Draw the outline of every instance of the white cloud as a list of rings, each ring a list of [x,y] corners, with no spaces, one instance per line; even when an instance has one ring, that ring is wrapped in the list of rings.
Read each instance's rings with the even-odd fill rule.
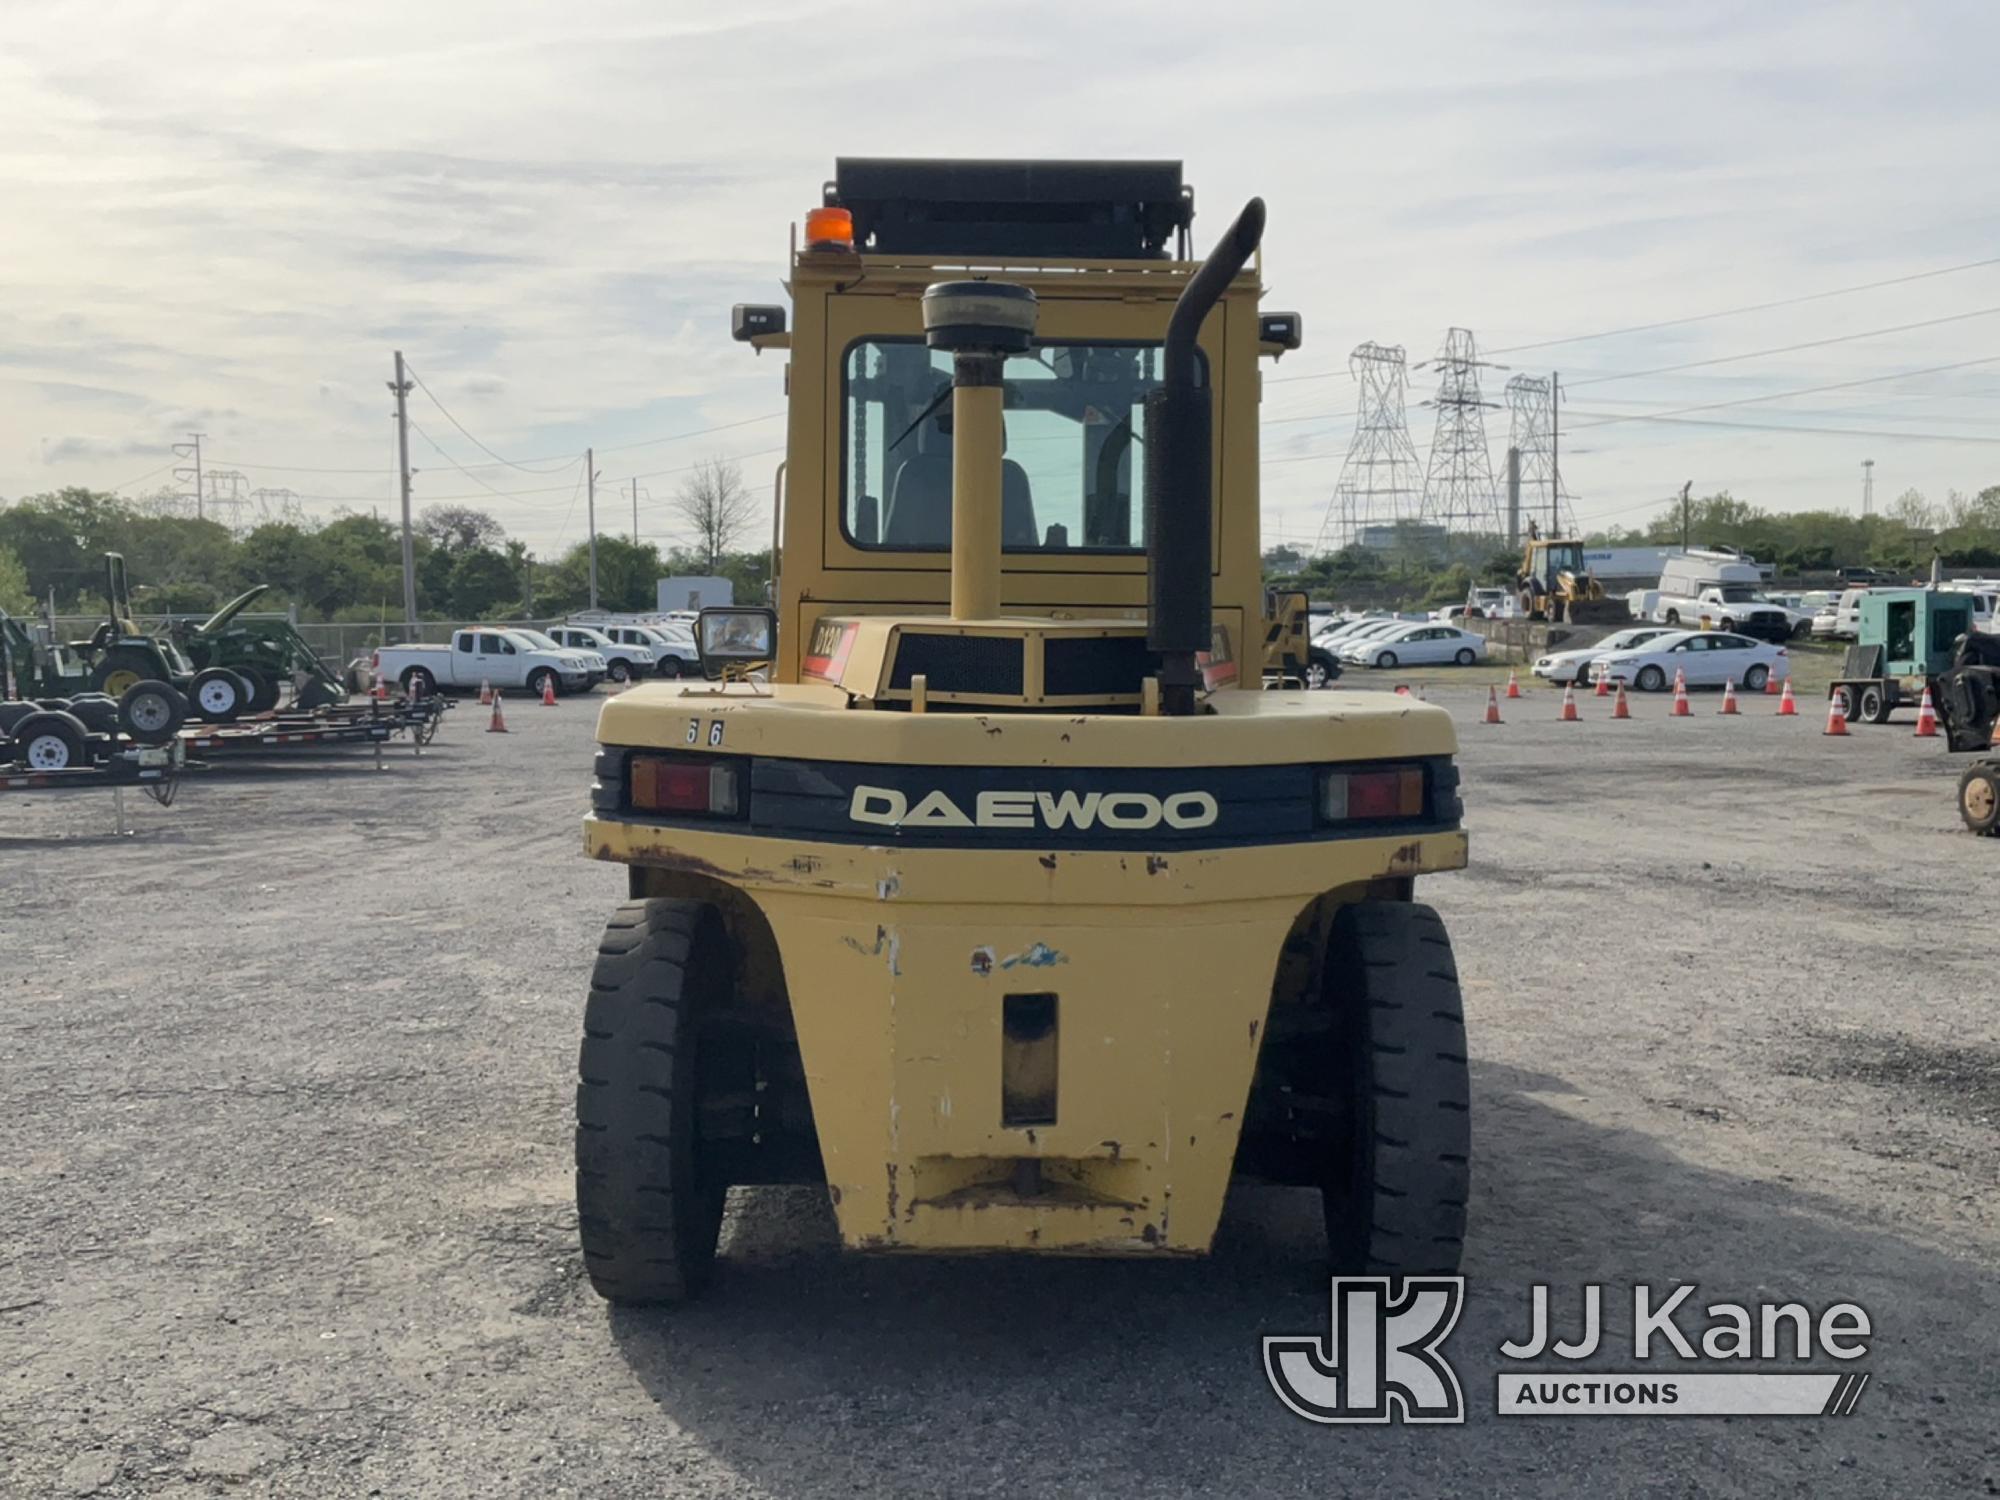
[[[609,486],[637,471],[664,498],[669,468],[773,446],[776,425],[650,448],[639,440],[754,417],[778,406],[777,364],[752,360],[725,339],[727,306],[768,298],[781,275],[786,226],[812,203],[835,154],[1182,155],[1198,189],[1198,240],[1259,191],[1271,202],[1266,256],[1274,303],[1306,313],[1310,346],[1275,374],[1337,370],[1366,337],[1429,356],[1450,323],[1472,326],[1490,347],[1721,309],[1982,257],[2000,225],[1981,195],[2000,112],[1984,76],[2000,26],[1988,4],[1249,4],[1144,16],[1045,3],[952,14],[930,6],[209,3],[196,27],[154,5],[10,8],[0,14],[0,175],[10,209],[8,276],[0,283],[0,496],[64,483],[114,483],[197,421],[217,459],[328,508],[393,499],[390,350],[400,346],[457,416],[498,452],[540,461],[596,444]],[[1860,458],[1877,458],[1878,493],[2000,479],[2000,449],[1628,422],[1586,430],[1580,412],[1664,410],[1970,358],[2000,347],[1978,321],[1580,392],[1566,470],[1587,518],[1642,519],[1648,502],[1693,477],[1770,505],[1854,504]],[[1580,380],[2000,304],[2000,274],[1988,270],[1745,317],[1522,355]],[[1352,388],[1343,377],[1270,387],[1269,455],[1323,454],[1266,472],[1272,534],[1311,538],[1340,467]],[[1982,435],[2000,368],[1742,409],[1742,420]],[[570,474],[479,468],[495,512],[539,546],[581,523],[570,513]],[[484,491],[419,441],[419,497]],[[481,457],[434,408],[416,407],[425,429],[464,464]]]

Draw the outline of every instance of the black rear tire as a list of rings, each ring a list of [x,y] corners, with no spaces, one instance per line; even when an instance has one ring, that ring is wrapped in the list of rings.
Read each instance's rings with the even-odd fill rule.
[[[1345,907],[1336,917],[1327,946],[1324,995],[1335,1014],[1333,1064],[1352,1107],[1341,1139],[1328,1154],[1322,1194],[1331,1257],[1337,1274],[1455,1274],[1462,1254],[1470,1184],[1469,1077],[1461,994],[1449,938],[1440,917],[1428,906],[1399,902],[1362,902]]]
[[[1871,725],[1882,725],[1889,722],[1894,707],[1887,689],[1881,686],[1871,685],[1861,689],[1859,708],[1861,718]]]
[[[1751,665],[1745,672],[1743,683],[1745,690],[1754,694],[1763,692],[1770,678],[1770,667],[1759,663]]]
[[[579,1232],[586,1271],[596,1292],[613,1303],[641,1305],[684,1302],[701,1292],[713,1269],[727,1183],[700,1137],[700,1103],[705,1075],[702,1025],[731,991],[732,965],[728,940],[716,909],[699,902],[655,899],[627,902],[616,911],[601,940],[586,1008],[576,1101],[575,1157]]]
[[[421,697],[427,698],[436,696],[437,688],[435,679],[428,669],[420,666],[412,666],[405,671],[400,680],[401,686],[405,695],[412,698]]]

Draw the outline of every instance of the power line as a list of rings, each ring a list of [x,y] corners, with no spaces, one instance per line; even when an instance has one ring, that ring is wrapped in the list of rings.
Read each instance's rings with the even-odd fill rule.
[[[2000,437],[1981,437],[1958,434],[1911,432],[1766,423],[1750,423],[1669,415],[1627,414],[1614,419],[1749,431],[1866,438],[1881,441],[1901,440],[1992,445],[2000,445]],[[1580,412],[1581,416],[1603,416],[1607,414]],[[1598,422],[1584,422],[1581,426],[1602,425]]]
[[[1660,330],[1791,306],[2000,265],[2000,256],[1815,293],[1654,322],[1495,348],[1487,351],[1490,355],[1501,355]],[[1266,386],[1344,376],[1352,378],[1350,371],[1337,369],[1311,374],[1269,377]]]
[[[467,440],[501,465],[529,473],[549,473],[557,470],[540,470],[527,467],[524,463],[502,457],[471,433],[430,389],[417,371],[405,361],[405,369],[418,386]],[[573,457],[563,461],[562,468],[576,461]]]
[[[164,464],[132,479],[109,487],[114,492],[130,487],[173,468],[180,461],[177,457]]]
[[[1651,416],[1638,414],[1610,415],[1580,424],[1585,427],[1594,427],[1618,422],[1640,420],[1659,420],[1668,417],[1859,387],[2000,362],[2000,354],[1947,364],[1782,392],[1689,406]]]
[[[1885,328],[1825,338],[1791,345],[1716,357],[1646,370],[1589,376],[1572,382],[1573,388],[1633,378],[1641,378],[1807,350],[2000,314],[1999,306]]]
[[[501,490],[489,484],[475,472],[456,461],[414,419],[410,419],[409,425],[452,467],[462,473],[495,496],[507,497],[511,492]]]
[[[1999,265],[2000,256],[1972,262],[1821,292],[1651,323],[1509,346],[1488,351],[1494,354],[1514,353],[1566,344],[1591,341],[1635,333],[1647,332],[1800,304]]]

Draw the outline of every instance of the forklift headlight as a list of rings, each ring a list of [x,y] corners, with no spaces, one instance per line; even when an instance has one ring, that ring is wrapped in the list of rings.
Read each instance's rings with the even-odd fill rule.
[[[735,760],[702,757],[635,755],[630,760],[630,805],[634,810],[684,816],[731,818],[738,816],[744,803],[741,793],[742,762]]]
[[[1389,766],[1365,771],[1326,771],[1320,777],[1319,811],[1322,821],[1333,823],[1421,818],[1424,811],[1424,773],[1420,766]]]

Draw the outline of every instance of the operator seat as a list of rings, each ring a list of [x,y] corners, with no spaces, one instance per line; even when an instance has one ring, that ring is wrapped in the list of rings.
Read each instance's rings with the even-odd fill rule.
[[[915,436],[919,452],[902,462],[890,483],[887,509],[882,528],[882,544],[893,547],[946,550],[951,543],[952,441],[939,419],[931,419],[922,424]],[[1040,545],[1030,483],[1024,470],[1016,461],[1002,457],[1002,546],[1009,549],[1034,549]]]

